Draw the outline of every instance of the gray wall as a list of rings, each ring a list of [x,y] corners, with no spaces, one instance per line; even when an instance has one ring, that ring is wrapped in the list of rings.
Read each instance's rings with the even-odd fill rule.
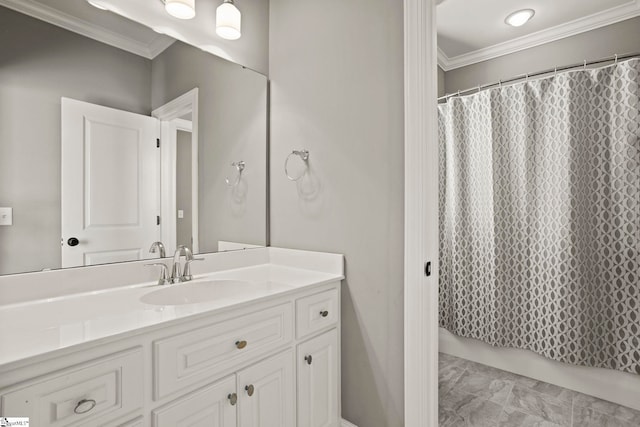
[[[632,19],[543,45],[523,51],[446,72],[445,81],[446,93],[452,93],[503,79],[559,66],[582,62],[584,59],[592,60],[624,53],[631,53],[640,51],[640,17]]]
[[[10,10],[0,7],[0,85],[0,206],[14,207],[14,226],[0,226],[0,274],[39,270],[45,267],[58,268],[61,262],[60,240],[61,236],[60,156],[61,113],[60,100],[62,96],[120,109],[146,114],[150,112],[150,61]]]
[[[445,87],[446,85],[445,80],[446,82],[446,76],[445,72],[442,68],[438,66],[437,69],[438,88],[437,86],[438,93],[438,97],[444,96],[446,94]]]
[[[154,109],[189,91],[195,87],[199,88],[199,221],[200,252],[216,252],[219,239],[258,245],[266,245],[266,186],[264,179],[266,172],[267,80],[264,76],[180,42],[176,42],[152,61],[152,104]],[[229,164],[244,159],[246,166],[241,184],[235,189],[229,189],[224,182],[225,177],[233,178],[236,171]]]
[[[179,130],[177,134],[176,167],[176,210],[182,210],[184,214],[184,218],[178,218],[176,212],[176,225],[177,245],[183,245],[192,248],[192,180],[192,133]]]
[[[403,425],[403,166],[403,4],[396,0],[271,0],[270,29],[271,129],[271,243],[276,246],[343,253],[346,257],[346,277],[342,290],[342,400],[344,417],[361,427],[398,427]],[[283,162],[292,149],[309,148],[311,176],[298,185],[286,179],[283,172]]]

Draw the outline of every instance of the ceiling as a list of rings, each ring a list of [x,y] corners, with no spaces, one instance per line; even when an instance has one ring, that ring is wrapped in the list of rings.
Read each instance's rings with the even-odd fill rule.
[[[640,0],[438,0],[437,13],[438,45],[440,66],[446,70],[457,68],[529,48],[611,24],[640,15]],[[527,8],[536,10],[536,14],[530,22],[518,29],[504,23],[505,18],[512,12]]]
[[[148,27],[112,13],[98,9],[88,4],[86,0],[0,0],[0,5],[4,6],[99,41],[147,58],[152,59],[173,43],[175,39],[157,33]]]

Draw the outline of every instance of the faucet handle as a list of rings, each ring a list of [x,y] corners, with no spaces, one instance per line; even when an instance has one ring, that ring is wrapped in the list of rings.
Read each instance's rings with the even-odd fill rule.
[[[187,261],[186,262],[184,267],[183,278],[184,281],[189,281],[193,279],[193,277],[190,270],[191,263],[194,261],[204,261],[204,258],[192,258]]]
[[[168,273],[168,267],[163,263],[152,263],[150,264],[145,264],[146,267],[160,266],[161,268],[160,278],[158,280],[158,285],[165,285],[170,283]]]

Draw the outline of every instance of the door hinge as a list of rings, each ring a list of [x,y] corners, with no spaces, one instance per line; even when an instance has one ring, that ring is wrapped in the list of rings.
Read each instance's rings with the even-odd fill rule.
[[[157,215],[156,219],[157,219],[156,223],[157,221],[157,225],[160,225],[161,220],[159,215],[158,217]]]
[[[156,144],[157,148],[160,148],[160,138],[157,138],[156,140]]]

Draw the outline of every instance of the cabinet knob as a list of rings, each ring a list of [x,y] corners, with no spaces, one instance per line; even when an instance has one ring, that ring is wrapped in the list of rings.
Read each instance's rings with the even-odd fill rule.
[[[254,385],[248,385],[246,386],[245,387],[245,391],[247,392],[248,396],[252,396],[253,395],[255,390]]]
[[[235,344],[238,350],[239,349],[244,349],[247,345],[247,341],[243,340],[241,341],[236,341]]]
[[[236,405],[237,401],[237,395],[236,393],[232,393],[228,395],[228,400],[229,400],[231,405],[234,406]]]
[[[304,357],[304,359],[307,363],[309,365],[313,364],[312,363],[312,356],[310,355],[308,355]]]
[[[86,413],[90,411],[95,407],[97,403],[96,400],[92,399],[81,399],[76,405],[74,409],[74,413],[77,414],[82,414]]]
[[[323,317],[327,317],[329,313],[328,311],[324,310],[325,311],[320,311],[320,315]]]
[[[67,242],[68,245],[73,247],[78,245],[80,243],[78,238],[74,237],[72,237],[68,239]]]

